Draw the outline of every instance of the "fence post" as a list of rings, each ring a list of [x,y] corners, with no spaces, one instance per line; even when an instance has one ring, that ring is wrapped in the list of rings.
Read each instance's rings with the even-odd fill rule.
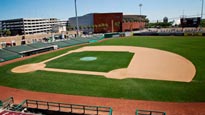
[[[112,115],[112,108],[110,108],[110,112],[109,115]]]
[[[85,115],[85,106],[83,106],[83,112]]]
[[[136,115],[138,115],[138,110],[136,110]]]
[[[0,107],[4,106],[3,105],[3,103],[0,99]]]
[[[97,108],[97,115],[98,115],[98,106]]]
[[[72,112],[72,104],[71,106],[71,114]]]
[[[26,105],[28,108],[28,100],[26,100]]]
[[[47,101],[47,108],[49,111],[49,103]]]
[[[58,103],[59,110],[60,112],[60,103]]]
[[[37,110],[38,108],[38,102],[36,100]]]
[[[12,97],[10,97],[12,101],[13,104],[14,102],[14,98]]]

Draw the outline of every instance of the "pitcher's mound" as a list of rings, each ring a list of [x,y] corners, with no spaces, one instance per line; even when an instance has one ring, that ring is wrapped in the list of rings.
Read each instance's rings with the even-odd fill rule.
[[[46,65],[42,63],[36,63],[34,64],[30,64],[19,66],[11,70],[12,72],[17,73],[24,73],[31,72],[43,69]]]

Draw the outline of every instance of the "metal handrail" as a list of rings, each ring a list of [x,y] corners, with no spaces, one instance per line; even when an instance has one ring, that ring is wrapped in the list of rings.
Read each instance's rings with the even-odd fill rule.
[[[166,112],[157,111],[149,110],[136,110],[136,115],[142,115],[138,112],[148,112],[148,114],[141,114],[144,115],[153,115],[157,114],[157,113],[162,115],[166,115]]]
[[[97,115],[100,113],[98,112],[106,112],[110,113],[107,115],[112,115],[112,111],[113,111],[111,107],[99,106],[91,106],[87,105],[73,104],[62,103],[54,102],[41,101],[33,100],[26,100],[24,101],[13,109],[16,111],[19,111],[24,107],[30,108],[45,109],[45,108],[40,108],[41,106],[45,106],[46,108],[47,110],[51,110],[51,108],[56,108],[59,110],[57,111],[62,111],[62,108],[67,108],[71,109],[71,113],[74,110],[78,109],[79,110],[83,110],[84,114],[86,113],[86,110],[91,111],[96,111]],[[35,107],[34,107],[30,105],[35,105]]]
[[[1,103],[0,107],[4,109],[7,108],[8,109],[14,102],[14,101],[13,97],[10,97],[4,100],[0,101]]]

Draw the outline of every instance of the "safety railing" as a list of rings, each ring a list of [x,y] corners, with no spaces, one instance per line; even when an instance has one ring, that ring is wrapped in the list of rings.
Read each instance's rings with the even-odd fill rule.
[[[159,111],[145,110],[136,110],[136,115],[166,115],[166,113],[164,112]]]
[[[0,101],[0,108],[4,109],[8,109],[13,105],[14,101],[13,97],[10,97],[4,100]]]
[[[50,102],[34,100],[26,100],[22,102],[22,103],[15,107],[15,111],[20,111],[24,108],[28,108],[44,110],[48,110],[62,112],[76,113],[83,114],[89,114],[87,115],[92,114],[101,115],[103,112],[103,115],[112,115],[112,111],[113,111],[111,107],[97,106],[80,105],[76,104],[70,104],[54,102]]]

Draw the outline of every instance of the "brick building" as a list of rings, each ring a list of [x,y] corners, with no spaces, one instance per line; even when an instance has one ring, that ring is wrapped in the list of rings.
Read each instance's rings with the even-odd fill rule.
[[[82,16],[78,17],[79,28],[83,31],[95,33],[100,33],[113,32],[117,32],[121,31],[121,27],[123,16],[123,14],[121,13],[92,13]],[[71,17],[73,18],[69,18],[70,26],[74,28],[76,27],[76,17]]]
[[[146,17],[145,15],[123,15],[122,32],[123,31],[124,32],[125,31],[129,31],[138,30],[144,28],[146,24],[146,19],[145,21]]]
[[[80,30],[85,32],[100,33],[115,32],[130,31],[134,30],[138,30],[145,27],[145,20],[146,16],[142,15],[141,16],[137,15],[123,15],[123,13],[92,13],[83,16],[79,16],[78,19],[79,26]],[[71,17],[73,18],[69,18],[70,25],[72,28],[76,28],[76,17]]]

